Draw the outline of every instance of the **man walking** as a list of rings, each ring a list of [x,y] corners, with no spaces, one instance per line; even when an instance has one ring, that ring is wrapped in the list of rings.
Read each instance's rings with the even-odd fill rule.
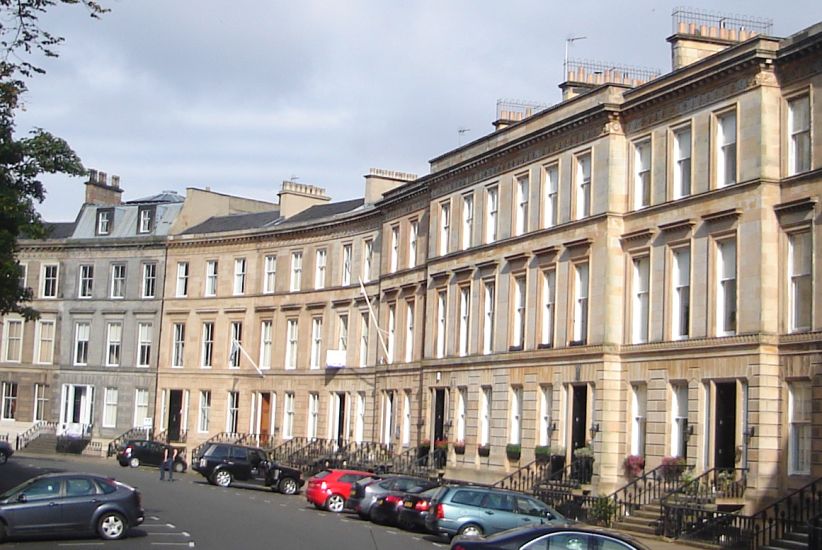
[[[177,449],[166,446],[164,449],[163,460],[160,465],[160,481],[164,481],[165,472],[168,471],[168,481],[173,482],[174,463],[177,455]]]

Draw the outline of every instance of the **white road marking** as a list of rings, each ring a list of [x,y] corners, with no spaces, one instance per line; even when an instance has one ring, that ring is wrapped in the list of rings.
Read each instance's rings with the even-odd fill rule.
[[[188,542],[151,542],[150,544],[154,546],[180,546],[193,547],[196,545],[192,540]]]
[[[66,546],[68,547],[81,546],[83,547],[92,545],[95,546],[101,546],[105,543],[100,542],[96,542],[92,543],[88,542],[84,542],[82,543],[58,543],[58,546]]]
[[[268,499],[265,499],[264,502],[269,504],[273,502],[272,501]]]
[[[160,518],[156,516],[150,516],[150,519],[155,520],[159,520]]]
[[[190,534],[186,533],[187,532],[175,533],[177,532],[171,533],[170,533],[149,532],[148,535],[153,536],[177,536],[190,537]]]

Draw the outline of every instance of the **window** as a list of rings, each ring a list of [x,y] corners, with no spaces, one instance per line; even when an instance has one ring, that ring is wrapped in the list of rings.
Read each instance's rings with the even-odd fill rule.
[[[803,331],[811,329],[811,317],[813,297],[812,260],[811,234],[809,230],[795,233],[788,236],[789,301],[789,326],[791,332]]]
[[[120,362],[122,342],[122,324],[118,322],[116,323],[107,323],[107,345],[106,366],[118,366]]]
[[[75,346],[74,365],[86,365],[88,361],[89,338],[90,332],[90,324],[87,322],[78,322],[75,326]]]
[[[672,338],[677,340],[689,337],[690,313],[690,247],[685,247],[673,250],[673,267],[671,275],[673,284],[672,295]]]
[[[368,351],[369,339],[369,316],[368,312],[362,312],[361,316],[360,333],[359,367],[365,367],[367,364]]]
[[[322,326],[323,324],[321,316],[312,318],[310,361],[310,369],[320,369],[322,338]]]
[[[471,247],[472,243],[473,228],[474,222],[474,207],[473,194],[467,194],[463,196],[462,213],[462,217],[461,248],[465,250]]]
[[[585,154],[579,155],[576,159],[576,203],[575,205],[576,219],[580,219],[590,216],[591,206],[591,156],[589,152]]]
[[[218,272],[218,260],[208,260],[206,264],[205,296],[217,296]]]
[[[115,264],[111,266],[111,298],[125,298],[126,265],[122,264]]]
[[[464,286],[459,289],[459,321],[458,344],[458,352],[460,356],[464,356],[468,355],[469,351],[470,323],[471,297],[471,291],[470,286]]]
[[[415,340],[414,336],[415,314],[414,308],[416,303],[412,300],[408,300],[406,303],[406,325],[405,348],[405,362],[409,362],[413,361],[414,353],[414,342]]]
[[[419,223],[416,219],[410,222],[409,237],[408,260],[408,267],[413,269],[417,264],[417,248],[419,229]]]
[[[319,408],[319,395],[315,393],[309,393],[308,407],[307,431],[306,435],[311,440],[315,439],[317,435]]]
[[[788,383],[789,395],[789,471],[791,475],[809,475],[811,468],[811,452],[812,430],[811,424],[812,412],[812,387],[810,381],[793,381]]]
[[[436,350],[435,349],[436,358],[444,358],[446,351],[446,339],[447,317],[447,290],[441,290],[437,292],[437,317]]]
[[[227,395],[227,401],[226,432],[234,434],[238,432],[239,397],[239,392],[235,391],[229,391]]]
[[[229,343],[229,368],[239,368],[241,357],[241,348],[243,336],[243,327],[242,322],[236,321],[232,321],[230,324],[230,337],[231,339]]]
[[[490,445],[490,440],[492,393],[491,387],[481,387],[479,414],[480,412],[479,422],[479,445]]]
[[[553,407],[553,388],[549,385],[540,385],[539,389],[540,405],[540,416],[538,438],[539,445],[543,446],[547,446],[551,444],[551,436],[553,429],[552,411]]]
[[[450,234],[450,226],[451,222],[450,217],[450,204],[448,201],[440,203],[440,214],[439,219],[440,225],[439,232],[438,245],[439,255],[443,255],[448,254]]]
[[[403,413],[402,428],[401,443],[404,447],[408,447],[410,445],[411,419],[412,412],[411,403],[411,392],[406,390],[403,394]]]
[[[544,202],[543,227],[552,227],[558,223],[558,184],[559,174],[557,165],[546,166],[544,172]]]
[[[486,188],[486,218],[485,231],[486,243],[492,243],[496,241],[498,236],[498,219],[499,197],[498,186],[496,186]]]
[[[391,248],[390,253],[390,263],[389,268],[390,272],[396,272],[398,268],[399,250],[399,226],[391,226],[391,239],[390,244]]]
[[[5,326],[3,333],[4,355],[3,360],[7,362],[20,362],[22,357],[23,325],[23,319],[11,319],[7,318],[3,321]]]
[[[78,296],[81,298],[91,298],[93,290],[94,266],[93,265],[80,265],[79,293]]]
[[[209,431],[209,424],[211,404],[211,390],[200,390],[199,397],[198,432],[205,433]]]
[[[387,352],[386,363],[390,364],[395,362],[394,361],[396,338],[396,303],[392,303],[388,305],[388,316],[387,339]]]
[[[543,347],[550,347],[553,345],[554,323],[554,317],[556,290],[556,272],[553,270],[547,270],[542,272],[542,299],[540,331],[540,345]]]
[[[153,227],[154,209],[151,207],[138,207],[138,233],[147,233],[151,231]]]
[[[181,323],[175,323],[173,326],[173,339],[172,362],[172,367],[184,367],[184,362],[185,331],[185,324]]]
[[[631,441],[631,454],[638,456],[645,456],[646,426],[647,388],[645,384],[635,384],[631,386],[632,392],[632,418]]]
[[[574,293],[573,328],[572,335],[574,344],[586,344],[588,326],[588,269],[589,267],[587,263],[582,263],[575,266]]]
[[[284,439],[291,439],[293,435],[294,407],[294,393],[286,392],[284,398],[283,436]]]
[[[188,294],[189,262],[177,262],[177,269],[176,292],[176,297],[186,297]]]
[[[214,332],[214,322],[204,322],[202,328],[201,367],[208,368],[213,367],[213,354]]]
[[[383,418],[382,431],[383,435],[382,439],[382,443],[386,445],[390,445],[393,437],[394,413],[394,392],[390,390],[383,392]]]
[[[141,287],[142,289],[142,298],[154,298],[155,296],[156,283],[157,269],[157,265],[153,263],[143,264],[143,274]]]
[[[103,421],[102,423],[104,428],[112,428],[116,427],[118,399],[118,388],[105,387]]]
[[[673,134],[674,140],[673,146],[674,164],[673,171],[674,199],[691,195],[692,175],[692,138],[691,127],[676,130]]]
[[[811,160],[810,101],[808,95],[788,101],[788,132],[789,136],[788,167],[788,175],[794,175],[811,170]]]
[[[2,382],[2,388],[0,388],[2,392],[2,407],[0,419],[7,420],[16,420],[16,408],[18,392],[18,384],[15,382]]]
[[[111,231],[114,211],[111,209],[99,209],[97,212],[97,216],[96,231],[97,235],[109,235]]]
[[[260,357],[259,361],[260,365],[260,369],[268,369],[271,367],[272,351],[272,321],[268,320],[261,322],[260,353]]]
[[[650,205],[651,197],[651,140],[645,140],[634,144],[634,208],[639,209]]]
[[[138,349],[137,366],[149,366],[151,358],[152,334],[152,323],[139,322],[138,325]]]
[[[51,320],[39,319],[36,325],[36,340],[35,363],[40,364],[51,364],[53,361],[53,356],[55,332],[55,321]]]
[[[291,278],[290,291],[299,291],[301,288],[302,260],[302,252],[292,252],[291,263]]]
[[[57,297],[58,276],[59,270],[59,264],[47,264],[42,266],[42,275],[41,298],[53,298]]]
[[[47,386],[44,384],[34,384],[34,410],[33,421],[36,422],[46,420],[46,416],[48,400],[47,393],[46,394]]]
[[[484,281],[483,304],[483,344],[482,349],[484,354],[490,354],[493,350],[493,343],[495,328],[495,283],[492,281]]]
[[[671,385],[671,456],[687,458],[688,427],[688,387],[686,383],[675,383]]]
[[[528,231],[529,199],[529,176],[526,174],[516,177],[516,217],[515,236],[522,235]]]
[[[362,282],[369,282],[371,278],[373,255],[373,239],[366,239],[364,242],[362,269]]]
[[[717,117],[717,129],[716,172],[717,174],[716,179],[717,187],[722,187],[736,183],[737,177],[736,112],[732,111]]]
[[[148,417],[149,411],[149,389],[137,388],[135,392],[134,418],[133,423],[133,427],[141,428],[145,426],[145,421]]]
[[[366,402],[364,393],[358,393],[356,403],[356,412],[355,423],[354,438],[355,442],[362,442],[364,436],[365,418],[365,404]]]
[[[736,286],[736,243],[733,238],[717,242],[717,252],[716,256],[717,262],[716,317],[717,336],[721,336],[734,334],[736,330],[736,315],[737,309]]]
[[[27,283],[28,264],[22,263],[18,263],[20,269],[20,273],[19,284],[20,288],[27,289],[31,290]]]
[[[297,360],[298,328],[298,319],[287,319],[287,326],[286,343],[285,366],[286,369],[295,369]]]
[[[352,262],[352,244],[344,244],[343,247],[343,258],[342,275],[341,282],[342,286],[347,286],[351,284]]]
[[[464,443],[466,432],[466,405],[467,397],[466,399],[467,389],[465,388],[458,388],[457,393],[457,403],[456,426],[456,441],[458,442],[462,441]]]
[[[633,295],[632,304],[632,343],[636,344],[648,342],[649,334],[649,307],[650,263],[648,256],[633,259],[633,272],[632,291]]]
[[[338,341],[337,350],[347,350],[348,346],[348,319],[349,319],[347,314],[339,314],[338,319]]]
[[[264,265],[264,277],[263,292],[269,294],[275,292],[276,274],[276,256],[270,255],[265,256]]]
[[[234,264],[234,284],[233,291],[234,295],[241,295],[245,293],[246,273],[246,258],[236,258]]]
[[[322,289],[325,287],[326,273],[326,265],[327,253],[325,249],[316,250],[315,263],[315,289]]]
[[[527,302],[526,301],[526,277],[522,275],[514,277],[512,290],[513,294],[512,328],[511,335],[511,348],[515,350],[522,350],[524,348],[526,313]]]

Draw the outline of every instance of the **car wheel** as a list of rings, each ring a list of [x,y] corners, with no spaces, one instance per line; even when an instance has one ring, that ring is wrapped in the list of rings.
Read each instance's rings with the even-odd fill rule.
[[[140,466],[140,461],[137,457],[132,457],[129,461],[129,466],[133,468],[136,468]]]
[[[283,478],[279,483],[278,489],[280,493],[287,495],[293,495],[297,493],[298,489],[297,483],[294,479],[290,478]]]
[[[118,461],[121,467],[128,467],[129,465],[129,463],[125,461]]]
[[[221,487],[229,487],[232,482],[232,477],[231,473],[226,470],[220,470],[213,474],[213,479],[215,484]]]
[[[123,538],[125,536],[127,525],[124,517],[120,514],[116,512],[106,512],[98,519],[98,533],[103,540],[115,540]]]
[[[471,523],[464,525],[459,529],[458,534],[466,536],[482,536],[483,532],[482,528],[478,525]]]
[[[337,494],[331,494],[326,501],[325,506],[328,511],[335,513],[341,513],[344,509],[345,502],[342,496]]]
[[[383,519],[380,514],[377,508],[376,507],[372,507],[369,513],[369,517],[370,521],[376,524],[381,524],[383,523]]]
[[[183,463],[181,462],[175,462],[173,466],[174,472],[178,473],[182,473],[185,471],[185,467]]]

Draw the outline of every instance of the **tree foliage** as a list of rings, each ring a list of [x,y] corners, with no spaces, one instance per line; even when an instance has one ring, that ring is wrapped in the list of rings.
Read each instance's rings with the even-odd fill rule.
[[[65,40],[40,26],[40,18],[51,9],[62,4],[84,6],[91,17],[96,18],[108,11],[97,2],[90,0],[0,0],[0,120],[0,316],[14,311],[29,319],[37,318],[37,312],[27,305],[31,298],[31,292],[21,284],[22,269],[16,258],[18,238],[23,234],[27,237],[42,237],[46,234],[35,206],[46,197],[40,175],[59,173],[76,176],[84,175],[85,171],[79,158],[65,141],[40,128],[33,129],[24,137],[16,137],[15,116],[20,106],[20,99],[26,90],[26,80],[46,71],[36,63],[38,59],[58,56],[57,47]]]

